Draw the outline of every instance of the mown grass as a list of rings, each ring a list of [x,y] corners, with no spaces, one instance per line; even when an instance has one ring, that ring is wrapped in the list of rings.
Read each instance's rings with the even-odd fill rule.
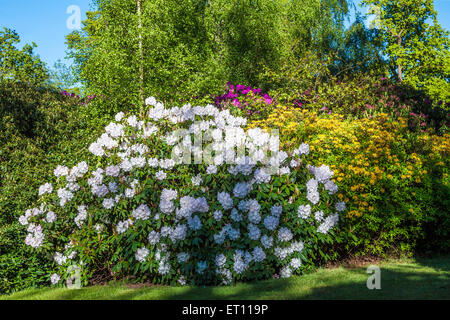
[[[366,286],[367,279],[370,275],[366,273],[367,267],[320,269],[314,273],[288,279],[276,279],[251,283],[244,283],[229,287],[183,287],[145,286],[138,288],[122,283],[118,283],[101,286],[88,287],[77,290],[48,288],[27,290],[7,296],[0,296],[0,300],[10,299],[15,300],[29,299],[36,300],[161,300],[171,299],[182,300],[200,300],[231,299],[241,300],[252,299],[353,299],[450,299],[450,256],[427,259],[406,259],[382,262],[377,264],[381,269],[381,290],[369,290]]]

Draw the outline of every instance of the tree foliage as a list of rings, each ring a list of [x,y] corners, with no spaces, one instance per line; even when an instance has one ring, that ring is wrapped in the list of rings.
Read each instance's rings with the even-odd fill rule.
[[[49,78],[45,64],[36,56],[34,54],[33,50],[37,47],[35,43],[29,44],[25,44],[22,49],[16,48],[20,41],[19,35],[14,31],[5,27],[0,33],[0,82],[25,82],[37,85],[41,84]]]
[[[53,66],[49,71],[49,78],[48,83],[52,86],[62,90],[70,90],[74,91],[74,90],[78,91],[81,89],[76,87],[78,81],[77,77],[73,73],[72,67],[66,64],[60,60],[57,60]]]
[[[380,35],[386,43],[386,48],[384,52],[389,58],[389,65],[391,72],[398,81],[404,81],[417,89],[423,89],[437,99],[450,100],[450,70],[449,33],[440,26],[437,20],[437,14],[434,8],[432,0],[364,0],[363,4],[370,7],[369,12],[376,15],[374,25],[381,31]]]
[[[102,94],[122,104],[130,100],[137,107],[143,103],[142,96],[155,95],[169,103],[169,98],[188,101],[191,97],[220,92],[227,81],[264,87],[259,76],[266,67],[276,70],[294,56],[298,56],[310,49],[322,52],[332,38],[332,33],[343,26],[343,18],[347,12],[347,2],[342,0],[277,1],[273,0],[217,0],[213,1],[195,0],[178,1],[174,0],[95,0],[97,11],[89,12],[82,31],[72,33],[67,38],[71,57],[75,60],[78,74],[84,83],[93,93]]]

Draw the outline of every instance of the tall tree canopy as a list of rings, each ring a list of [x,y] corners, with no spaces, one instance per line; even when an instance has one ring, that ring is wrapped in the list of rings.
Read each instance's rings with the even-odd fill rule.
[[[437,14],[434,8],[432,0],[364,0],[363,4],[369,6],[369,13],[375,14],[374,26],[381,31],[380,35],[386,43],[385,55],[389,56],[391,72],[398,81],[407,83],[417,89],[423,89],[436,98],[444,100],[450,100],[450,70],[449,33],[440,26],[437,20]]]
[[[15,31],[5,28],[0,31],[0,82],[26,82],[35,85],[39,85],[49,78],[45,64],[34,53],[33,51],[36,46],[36,43],[29,44],[25,44],[22,49],[16,48],[20,41],[19,35]]]
[[[332,33],[343,26],[343,17],[348,13],[346,0],[244,0],[95,0],[97,11],[89,12],[82,31],[74,32],[67,37],[70,57],[74,58],[80,78],[92,93],[103,94],[121,103],[132,101],[136,108],[143,104],[142,96],[155,95],[166,101],[171,97],[185,99],[210,93],[219,93],[223,85],[228,81],[244,83],[257,86],[264,85],[258,76],[267,67],[275,70],[292,57],[308,50],[322,51],[333,38]]]

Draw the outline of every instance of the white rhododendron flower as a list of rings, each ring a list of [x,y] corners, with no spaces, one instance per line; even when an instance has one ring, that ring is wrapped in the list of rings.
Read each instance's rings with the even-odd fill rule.
[[[329,232],[328,231],[336,225],[339,220],[339,215],[337,214],[333,214],[335,215],[328,216],[320,226],[318,227],[317,232],[325,234]]]
[[[47,183],[39,187],[39,196],[41,196],[47,193],[51,194],[53,191],[53,186],[49,183]]]
[[[146,220],[150,218],[151,212],[149,208],[146,204],[142,204],[132,212],[132,216],[137,220]]]
[[[161,181],[162,180],[166,179],[167,175],[164,171],[160,170],[161,171],[156,172],[155,176],[156,178],[157,179]]]
[[[198,175],[194,177],[191,180],[193,185],[196,186],[200,186],[202,182],[202,178],[201,175]]]
[[[120,112],[116,114],[115,119],[118,123],[119,122],[124,118],[125,114],[122,112]]]
[[[300,148],[295,149],[293,153],[295,154],[293,155],[299,156],[304,155],[308,155],[310,151],[309,145],[305,143],[302,144],[298,147]]]
[[[120,172],[120,167],[118,166],[108,166],[107,168],[106,166],[105,172],[106,176],[117,177],[119,176]]]
[[[278,234],[278,240],[281,242],[286,242],[290,241],[293,237],[293,235],[291,231],[287,228],[285,227],[283,227],[279,229]]]
[[[55,213],[51,211],[49,211],[46,216],[46,220],[48,223],[52,223],[56,221],[57,219],[57,217]]]
[[[298,208],[298,216],[303,219],[306,219],[310,216],[311,212],[311,207],[308,203],[307,205],[300,205]]]
[[[52,274],[50,280],[52,285],[55,285],[60,282],[61,279],[59,275],[55,274]]]
[[[54,175],[57,177],[66,176],[69,174],[69,169],[67,167],[59,165],[54,171]]]
[[[136,260],[140,262],[144,262],[149,253],[149,250],[146,248],[139,248],[141,249],[137,249],[137,251],[135,255]]]

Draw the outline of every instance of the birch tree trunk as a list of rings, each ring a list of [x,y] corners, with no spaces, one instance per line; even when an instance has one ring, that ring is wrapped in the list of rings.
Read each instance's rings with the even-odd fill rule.
[[[398,63],[398,65],[397,69],[399,81],[402,82],[403,80],[403,76],[402,67],[400,63]],[[398,34],[397,38],[397,42],[400,49],[402,45],[402,31]]]
[[[139,84],[140,106],[140,112],[141,116],[143,115],[144,97],[144,75],[143,56],[142,23],[142,4],[143,0],[137,0],[137,4],[138,24],[138,45],[139,51],[138,55],[139,59]]]

